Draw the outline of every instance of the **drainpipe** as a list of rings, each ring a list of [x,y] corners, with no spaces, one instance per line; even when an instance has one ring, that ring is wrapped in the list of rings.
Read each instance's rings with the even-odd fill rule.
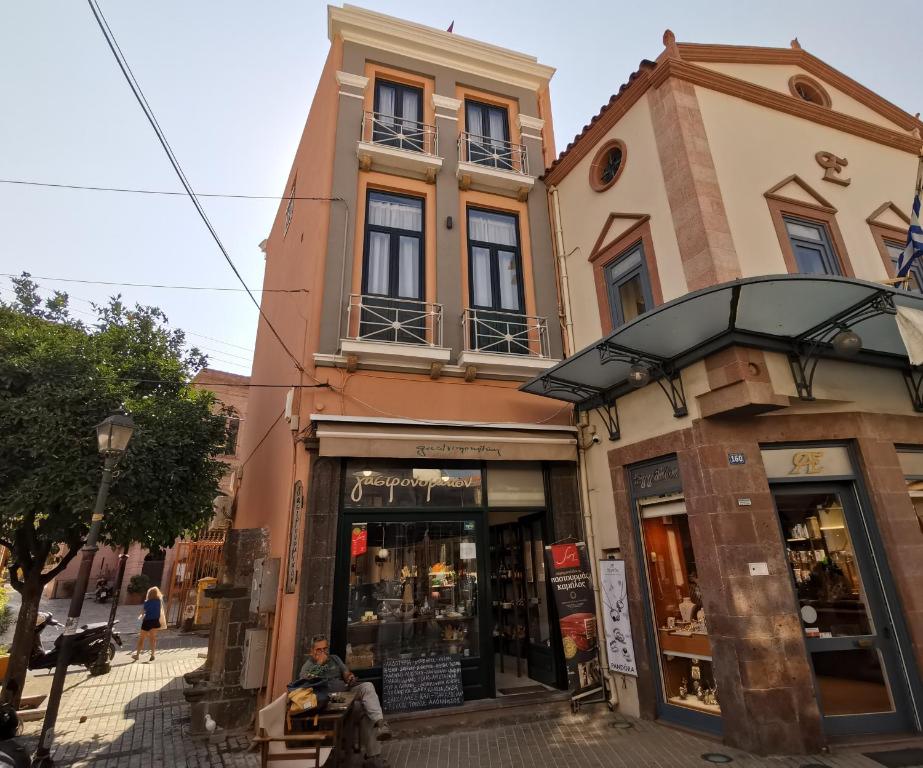
[[[550,197],[552,224],[554,236],[553,240],[561,295],[562,324],[566,342],[566,352],[570,353],[574,351],[575,345],[569,284],[564,244],[563,227],[557,188],[553,186],[548,188]],[[588,551],[590,553],[594,595],[597,616],[601,619],[605,616],[598,567],[594,564],[597,557],[594,525],[586,461],[586,446],[581,436],[578,436],[578,474],[580,478],[581,503],[584,514],[584,529]],[[601,664],[601,671],[606,681],[609,694],[608,703],[613,710],[618,706],[618,692],[613,678],[606,664]],[[578,425],[588,424],[588,419],[581,416]],[[603,637],[603,632],[598,630],[598,637]],[[608,659],[608,651],[603,656]]]
[[[551,212],[553,232],[553,239],[560,289],[559,313],[564,332],[566,344],[565,354],[570,354],[574,352],[575,348],[569,285],[563,234],[563,227],[557,187],[552,186],[548,188],[551,204]]]
[[[605,636],[603,631],[605,611],[598,567],[596,563],[597,557],[595,538],[595,532],[586,460],[587,446],[578,432],[578,472],[580,479],[581,502],[584,510],[584,530],[587,541],[587,547],[592,560],[590,564],[593,577],[593,587],[597,617],[600,624],[597,630],[597,636],[600,640]],[[614,678],[606,664],[600,663],[601,673],[605,677],[609,695],[608,702],[610,709],[615,710],[619,705],[618,693]],[[589,420],[585,414],[581,414],[578,426],[589,425]],[[608,659],[608,649],[602,653],[601,662]],[[602,651],[603,642],[599,642]]]

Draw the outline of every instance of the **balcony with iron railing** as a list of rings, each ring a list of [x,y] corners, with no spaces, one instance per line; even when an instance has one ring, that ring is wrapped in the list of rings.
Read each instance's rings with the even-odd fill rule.
[[[420,175],[433,182],[443,163],[438,151],[438,130],[436,126],[377,112],[364,112],[362,120],[360,137],[357,147],[357,156],[363,170],[378,169],[412,175]]]
[[[552,366],[556,361],[550,358],[549,334],[546,318],[513,312],[467,308],[462,316],[464,350],[459,357],[458,364],[466,368],[472,366],[482,371],[515,375],[529,375]]]
[[[534,178],[529,174],[528,154],[525,146],[485,136],[464,132],[460,132],[458,140],[458,166],[457,175],[461,189],[478,187],[507,194],[514,194],[520,199],[525,199],[534,184]]]
[[[346,337],[340,341],[342,353],[347,356],[354,355],[365,364],[390,365],[396,364],[425,365],[448,362],[451,352],[443,346],[443,309],[441,304],[386,296],[352,294],[347,309]]]

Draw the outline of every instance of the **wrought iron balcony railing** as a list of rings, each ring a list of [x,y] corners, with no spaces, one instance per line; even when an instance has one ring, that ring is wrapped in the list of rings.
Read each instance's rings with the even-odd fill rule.
[[[347,337],[353,340],[420,345],[435,347],[442,347],[442,304],[374,295],[364,295],[352,294],[349,301],[347,323]]]
[[[434,126],[378,112],[364,112],[360,139],[364,142],[438,157],[438,128]]]
[[[537,358],[546,358],[550,357],[547,324],[545,317],[526,316],[520,313],[468,308],[462,317],[464,340],[466,351],[530,356]]]
[[[529,175],[527,154],[525,146],[489,137],[463,132],[459,136],[458,142],[459,162],[467,162],[478,165],[509,171],[523,175]]]

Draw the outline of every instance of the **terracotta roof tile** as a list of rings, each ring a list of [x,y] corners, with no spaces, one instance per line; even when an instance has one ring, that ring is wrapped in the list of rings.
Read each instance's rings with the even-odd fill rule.
[[[643,71],[652,70],[656,67],[656,62],[644,59],[639,64],[637,69],[630,75],[627,82],[621,85],[618,91],[610,97],[609,101],[601,108],[597,114],[593,116],[588,124],[583,126],[581,130],[559,155],[555,161],[545,170],[545,174],[553,170],[572,149],[576,146],[589,130],[605,113],[610,108],[616,103],[619,98],[642,73]]]

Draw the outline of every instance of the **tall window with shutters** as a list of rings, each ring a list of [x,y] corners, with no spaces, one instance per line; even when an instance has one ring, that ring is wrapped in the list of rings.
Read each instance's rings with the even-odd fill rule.
[[[528,329],[524,316],[524,297],[518,219],[516,215],[474,208],[469,208],[467,213],[470,299],[470,343],[473,350],[511,354],[530,354]]]
[[[363,306],[360,334],[365,339],[408,343],[426,343],[425,323],[420,310],[424,295],[424,201],[419,198],[369,190],[367,200],[362,282]]]
[[[513,160],[510,136],[508,111],[505,107],[493,105],[471,100],[465,100],[465,114],[467,138],[467,161],[506,170],[513,170]]]
[[[374,115],[373,142],[407,150],[419,152],[424,151],[425,133],[423,123],[423,92],[421,88],[383,80],[376,80],[374,99]]]

